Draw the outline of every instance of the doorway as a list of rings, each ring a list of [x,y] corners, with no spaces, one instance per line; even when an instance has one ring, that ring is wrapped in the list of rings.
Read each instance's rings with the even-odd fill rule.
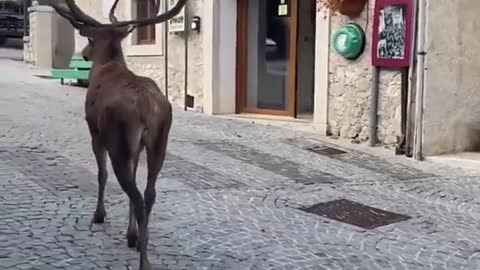
[[[249,113],[288,116],[296,118],[298,114],[313,114],[314,86],[315,14],[315,0],[238,0],[237,41],[237,113]]]

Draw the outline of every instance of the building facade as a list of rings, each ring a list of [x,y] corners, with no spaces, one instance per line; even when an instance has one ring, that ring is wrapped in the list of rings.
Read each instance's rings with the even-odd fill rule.
[[[427,19],[422,23],[425,33],[424,45],[425,49],[424,78],[424,101],[422,139],[423,147],[422,151],[426,156],[467,151],[480,151],[480,75],[480,66],[479,62],[480,56],[480,40],[478,39],[480,20],[477,15],[480,8],[480,2],[465,0],[454,1],[440,0],[423,0],[424,4],[423,13]]]
[[[294,118],[311,123],[323,135],[333,135],[365,142],[369,136],[369,113],[372,89],[371,45],[372,15],[375,2],[370,0],[359,17],[353,18],[341,15],[332,16],[321,8],[317,0],[291,0],[282,8],[280,1],[254,0],[190,0],[186,9],[186,27],[190,28],[192,17],[197,16],[201,26],[199,32],[189,30],[187,35],[183,33],[165,33],[165,24],[150,26],[134,32],[124,42],[125,57],[128,65],[135,73],[153,78],[163,90],[167,78],[169,100],[180,106],[184,106],[186,84],[187,94],[193,98],[192,109],[209,114],[223,114],[250,113]],[[381,144],[395,145],[401,136],[401,73],[397,70],[381,70],[379,84],[378,123],[378,137]],[[366,45],[364,51],[357,60],[347,60],[332,48],[332,34],[348,22],[355,22],[366,31]],[[54,31],[71,31],[72,34],[52,34],[53,54],[62,54],[56,65],[67,65],[71,54],[79,52],[87,41],[72,30],[59,29],[69,24],[54,13],[52,21]],[[30,37],[26,38],[25,60],[31,62],[38,61],[34,48],[40,26],[39,17],[48,12],[48,7],[34,7],[30,9]],[[122,0],[117,9],[119,19],[129,19],[150,14],[152,7],[143,5],[149,1]],[[108,12],[113,0],[84,0],[76,2],[85,12],[102,21],[108,21]],[[168,68],[165,74],[165,55],[168,59]]]

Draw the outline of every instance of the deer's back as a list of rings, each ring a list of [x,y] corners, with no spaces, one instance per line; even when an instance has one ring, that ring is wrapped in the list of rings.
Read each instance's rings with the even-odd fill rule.
[[[94,121],[96,125],[100,124],[98,120],[108,112],[109,121],[121,121],[140,124],[148,128],[154,128],[171,117],[171,105],[162,93],[155,82],[149,78],[138,76],[136,75],[120,64],[113,63],[98,67],[93,68],[91,74],[89,88],[87,94],[85,106],[87,121]]]

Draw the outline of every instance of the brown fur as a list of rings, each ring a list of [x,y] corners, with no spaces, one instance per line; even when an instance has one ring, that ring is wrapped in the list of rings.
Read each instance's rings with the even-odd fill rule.
[[[150,269],[146,251],[148,240],[148,220],[156,197],[155,186],[156,180],[165,158],[167,143],[172,121],[172,107],[153,80],[139,76],[128,70],[123,61],[120,43],[125,36],[123,32],[116,28],[89,29],[83,33],[91,39],[88,46],[83,50],[83,58],[93,61],[85,103],[85,109],[86,119],[92,139],[92,148],[96,158],[99,171],[98,175],[99,189],[97,208],[94,215],[94,222],[103,223],[105,218],[104,197],[104,192],[107,175],[106,168],[106,154],[108,153],[117,179],[123,189],[127,194],[130,200],[129,223],[127,231],[128,246],[132,247],[136,246],[141,254],[141,269],[146,270]],[[146,148],[148,173],[147,186],[142,197],[136,185],[136,173],[140,152]]]

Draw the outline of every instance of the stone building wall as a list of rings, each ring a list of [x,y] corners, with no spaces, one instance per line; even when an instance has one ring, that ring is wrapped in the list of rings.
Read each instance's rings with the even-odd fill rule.
[[[168,40],[168,80],[169,86],[168,93],[170,102],[182,107],[184,103],[185,45],[184,34],[170,34]],[[188,87],[188,94],[194,96],[194,109],[198,111],[203,111],[203,60],[202,33],[190,32],[188,42],[188,76],[187,81]],[[127,53],[125,55],[128,67],[137,74],[150,77],[156,81],[162,91],[164,91],[165,65],[165,60],[164,55],[146,56],[132,56]],[[108,22],[108,19],[103,12],[102,1],[98,0],[83,0],[77,2],[81,9],[98,20]],[[203,0],[191,0],[188,4],[188,14],[187,19],[197,15],[203,17],[201,13]],[[131,1],[120,1],[115,13],[119,19],[123,19],[127,18],[126,9],[124,5],[131,5]],[[77,33],[76,36],[76,52],[80,51],[87,41]],[[127,42],[125,39],[124,48],[126,47]],[[187,27],[191,24],[187,23]]]
[[[37,26],[36,13],[32,12],[29,12],[29,25],[30,29],[28,37],[24,37],[24,41],[23,54],[24,62],[31,64],[35,64],[36,62],[36,58],[35,51],[33,48],[33,43],[35,39],[35,37]]]
[[[369,119],[369,109],[370,105],[372,72],[371,61],[371,40],[372,34],[374,1],[369,1],[368,6],[359,18],[353,20],[340,14],[331,17],[331,30],[332,34],[343,25],[351,21],[358,23],[366,31],[367,43],[364,53],[355,61],[347,60],[335,52],[333,47],[330,51],[329,74],[329,108],[328,115],[330,132],[334,135],[363,141],[368,139]],[[393,144],[397,142],[397,138],[401,133],[400,129],[401,113],[401,75],[399,71],[381,70],[380,77],[379,110],[378,136],[381,143],[388,144]]]
[[[169,34],[168,43],[168,75],[169,87],[168,92],[170,101],[180,106],[183,106],[184,100],[185,68],[185,44],[184,35]],[[202,36],[200,31],[200,34],[194,33],[190,33],[188,41],[188,57],[187,84],[188,94],[194,96],[194,109],[203,112],[203,59]],[[145,56],[134,56],[126,58],[129,66],[133,71],[150,77],[159,83],[160,88],[164,89],[165,67],[165,60],[163,56],[157,56],[153,57]],[[189,14],[188,18],[198,15],[202,17],[200,13],[202,10],[202,0],[189,1],[188,8]]]

